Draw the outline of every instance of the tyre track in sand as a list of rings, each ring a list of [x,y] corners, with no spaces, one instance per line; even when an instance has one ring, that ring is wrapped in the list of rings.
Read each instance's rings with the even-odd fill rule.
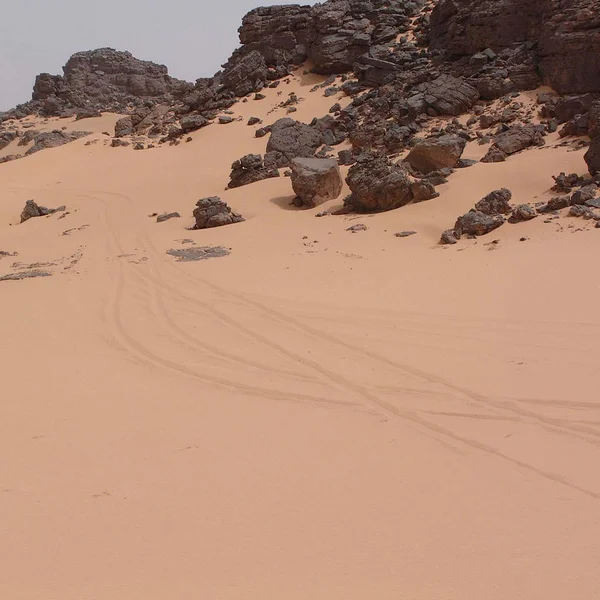
[[[589,443],[589,439],[567,426],[558,426],[535,413],[506,405],[497,405],[483,396],[432,373],[403,364],[364,348],[358,347],[305,324],[280,311],[272,309],[262,303],[221,287],[203,278],[191,275],[177,265],[167,262],[153,244],[146,233],[137,238],[143,251],[153,255],[154,265],[159,259],[162,268],[199,286],[217,293],[224,299],[234,300],[241,305],[256,310],[273,321],[285,325],[294,332],[312,337],[331,346],[351,351],[371,360],[377,365],[386,365],[396,369],[399,373],[421,379],[424,383],[440,385],[453,395],[457,395],[488,409],[515,414],[552,432],[571,435]],[[291,359],[318,373],[346,392],[351,397],[358,397],[365,406],[384,415],[407,421],[417,426],[420,430],[469,447],[506,462],[518,468],[596,499],[600,499],[600,493],[571,481],[566,477],[506,454],[496,448],[425,419],[415,411],[401,408],[376,396],[369,388],[327,368],[312,360],[271,341],[263,335],[240,323],[222,311],[211,308],[224,321],[240,328],[258,341],[277,350]],[[194,376],[199,376],[192,371],[168,360],[156,356],[133,339],[130,339],[121,322],[118,307],[120,300],[116,300],[115,323],[118,330],[135,350],[161,366],[173,369]],[[162,273],[159,280],[154,280],[153,284],[163,286],[173,294],[201,306],[203,302],[178,292],[173,284],[165,283]],[[231,382],[224,382],[217,378],[206,378],[210,382],[215,379],[214,384],[232,387]],[[125,195],[99,192],[106,195],[112,195],[128,202]],[[119,243],[113,230],[114,244],[118,250]],[[244,392],[247,386],[237,386],[233,388]],[[252,394],[258,393],[256,388],[250,388]],[[120,279],[123,274],[120,268]]]

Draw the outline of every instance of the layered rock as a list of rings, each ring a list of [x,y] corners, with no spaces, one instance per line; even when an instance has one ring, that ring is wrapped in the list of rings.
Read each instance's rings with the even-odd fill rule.
[[[48,116],[62,116],[76,113],[79,109],[124,112],[132,105],[145,100],[168,104],[191,88],[191,84],[169,77],[167,67],[135,58],[131,53],[119,51],[109,48],[100,49],[74,54],[63,67],[63,76],[44,73],[36,78],[30,108]]]
[[[432,48],[443,50],[453,57],[470,57],[487,48],[499,52],[521,42],[528,44],[528,56],[534,60],[541,74],[543,81],[561,93],[600,91],[600,0],[572,0],[566,3],[555,0],[442,0],[435,8],[431,16],[431,27],[429,39]]]

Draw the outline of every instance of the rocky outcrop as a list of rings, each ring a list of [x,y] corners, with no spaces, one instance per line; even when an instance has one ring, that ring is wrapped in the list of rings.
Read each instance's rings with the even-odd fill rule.
[[[544,82],[561,93],[600,91],[600,0],[572,0],[568,2],[553,0],[443,0],[433,9],[429,38],[432,48],[442,50],[454,57],[470,57],[487,48],[498,52],[520,42],[527,43],[527,56],[535,62]]]
[[[341,194],[343,183],[339,167],[337,161],[333,159],[303,158],[294,158],[291,164],[292,173],[291,177],[292,187],[297,196],[300,206],[312,208],[325,201],[335,199]]]
[[[198,207],[192,212],[196,222],[193,229],[201,229],[212,228],[241,222],[245,220],[240,214],[232,212],[231,208],[223,201],[218,197],[207,197],[199,200],[196,205]]]
[[[265,167],[262,156],[258,154],[249,154],[234,162],[232,166],[228,188],[231,189],[254,183],[265,179],[279,177],[280,175],[279,170],[272,168],[270,169]]]
[[[442,75],[431,81],[414,87],[408,100],[409,105],[413,107],[417,113],[427,113],[431,116],[446,115],[456,116],[465,113],[476,103],[480,96],[479,91],[463,79],[447,75]]]
[[[436,138],[428,138],[418,143],[411,151],[405,159],[413,169],[423,174],[427,174],[442,168],[454,168],[457,164],[466,146],[466,140],[458,135],[447,135]]]
[[[86,136],[90,134],[90,132],[80,131],[75,131],[69,132],[56,130],[51,132],[40,133],[34,137],[34,144],[25,154],[28,156],[42,150],[61,146]]]
[[[170,77],[165,66],[137,59],[131,53],[119,51],[109,48],[101,48],[96,50],[77,53],[70,58],[64,67],[62,76],[44,73],[38,76],[35,82],[30,109],[48,116],[66,116],[77,113],[80,109],[126,112],[130,105],[146,101],[169,103],[192,88],[191,84]]]
[[[385,154],[375,151],[365,153],[358,158],[356,164],[350,168],[346,180],[352,193],[344,202],[347,207],[358,212],[370,212],[391,210],[404,206],[413,200],[412,183],[406,169],[392,163]]]
[[[293,158],[308,158],[313,157],[316,151],[323,143],[323,134],[318,128],[296,121],[290,118],[283,118],[273,124],[266,150],[265,163],[269,169],[289,166]]]

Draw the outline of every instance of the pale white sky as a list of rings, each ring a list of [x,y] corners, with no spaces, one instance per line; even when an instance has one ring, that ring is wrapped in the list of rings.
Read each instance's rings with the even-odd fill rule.
[[[16,0],[3,6],[0,22],[0,71],[3,82],[0,88],[0,110],[5,110],[30,99],[35,76],[41,72],[62,74],[62,67],[70,56],[76,52],[101,47],[111,47],[121,50],[129,50],[136,57],[167,65],[172,76],[190,81],[214,74],[238,44],[237,30],[245,13],[257,6],[279,4],[315,4],[314,0],[123,0]]]

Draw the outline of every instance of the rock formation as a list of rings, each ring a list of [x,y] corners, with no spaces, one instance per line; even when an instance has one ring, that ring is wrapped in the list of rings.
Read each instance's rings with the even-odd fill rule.
[[[335,199],[341,194],[343,183],[339,167],[336,160],[330,159],[306,158],[294,158],[291,165],[292,169],[291,181],[293,189],[299,200],[300,205],[306,207],[314,207],[327,200]]]
[[[193,229],[203,229],[217,227],[241,222],[245,220],[240,214],[233,212],[229,206],[218,197],[207,197],[199,200],[196,205],[198,207],[192,212],[196,222]]]

